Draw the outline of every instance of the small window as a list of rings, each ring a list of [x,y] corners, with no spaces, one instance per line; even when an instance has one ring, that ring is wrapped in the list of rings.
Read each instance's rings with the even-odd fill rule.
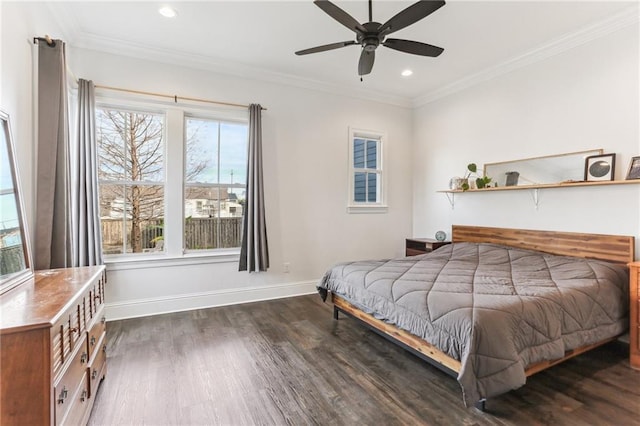
[[[350,185],[348,209],[350,213],[359,212],[383,212],[387,210],[384,204],[383,187],[382,151],[383,137],[380,133],[350,129],[349,147],[350,159],[350,172],[349,176]]]

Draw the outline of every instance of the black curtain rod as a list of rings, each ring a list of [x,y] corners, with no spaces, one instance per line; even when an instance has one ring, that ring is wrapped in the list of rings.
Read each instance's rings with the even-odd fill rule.
[[[40,41],[46,41],[47,45],[48,45],[51,47],[55,47],[56,43],[49,35],[45,35],[44,37],[34,37],[33,39],[33,43],[36,44]]]

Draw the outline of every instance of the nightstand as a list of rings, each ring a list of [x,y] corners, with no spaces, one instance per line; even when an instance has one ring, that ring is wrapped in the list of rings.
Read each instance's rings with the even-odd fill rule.
[[[449,241],[438,241],[434,239],[424,238],[407,238],[406,241],[406,249],[405,256],[413,256],[428,253],[440,247],[452,243]]]
[[[636,261],[628,264],[630,271],[630,344],[630,366],[635,369],[640,369],[640,326],[639,322],[640,312],[640,261]]]

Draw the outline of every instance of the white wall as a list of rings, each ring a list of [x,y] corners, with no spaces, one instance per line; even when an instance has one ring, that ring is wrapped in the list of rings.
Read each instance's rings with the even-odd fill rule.
[[[600,148],[617,154],[616,179],[624,179],[631,157],[640,155],[639,60],[638,23],[614,33],[418,108],[414,112],[414,171],[413,236],[431,236],[440,229],[450,232],[451,224],[463,224],[635,235],[640,235],[640,185],[606,186],[595,188],[554,189],[540,190],[538,210],[532,200],[532,191],[505,191],[456,195],[454,210],[450,205],[446,195],[435,191],[447,189],[450,177],[464,175],[467,163],[476,162],[480,168],[487,163]]]
[[[310,292],[328,265],[344,259],[401,256],[405,236],[431,236],[439,229],[449,230],[452,223],[640,235],[640,185],[542,191],[538,210],[527,191],[459,195],[453,211],[445,195],[435,192],[446,188],[450,177],[462,174],[468,162],[484,163],[600,147],[618,154],[617,178],[623,178],[631,156],[640,154],[638,75],[638,27],[634,26],[411,111],[401,108],[337,95],[221,75],[210,72],[78,49],[69,48],[68,59],[74,74],[100,84],[242,103],[259,102],[269,109],[263,115],[268,225],[272,267],[269,273],[256,275],[236,272],[236,263],[197,263],[164,265],[110,265],[107,299],[110,319]],[[32,37],[40,35],[58,35],[55,23],[38,4],[1,2],[0,105],[12,115],[27,208],[32,224],[34,160],[32,82]],[[388,133],[387,165],[390,209],[387,214],[347,215],[347,134],[349,126]],[[291,274],[282,274],[282,262],[291,263]]]
[[[108,265],[107,314],[110,319],[254,300],[312,292],[325,270],[335,262],[354,259],[400,256],[403,252],[404,240],[411,232],[411,172],[409,167],[411,152],[411,113],[409,109],[320,92],[216,74],[212,72],[80,49],[67,45],[67,60],[70,68],[77,77],[93,80],[96,84],[240,103],[258,102],[269,109],[263,113],[263,139],[267,222],[271,267],[268,273],[250,274],[237,272],[237,262],[198,261]],[[35,35],[54,34],[52,25],[42,29],[38,24],[43,18],[35,6],[10,4],[2,10],[3,102],[14,110],[23,146],[18,162],[29,182],[34,171],[31,102],[31,46],[27,41]],[[385,162],[388,190],[388,214],[347,214],[348,126],[386,132],[388,147]],[[290,274],[283,273],[283,262],[290,263]],[[32,197],[33,190],[28,183],[27,193]],[[5,58],[10,58],[9,66],[5,66]]]

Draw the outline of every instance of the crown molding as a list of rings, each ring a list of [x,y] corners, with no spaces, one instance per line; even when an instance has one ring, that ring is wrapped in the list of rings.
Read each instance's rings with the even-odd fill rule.
[[[453,83],[436,90],[417,97],[412,100],[412,106],[416,108],[430,103],[513,71],[549,58],[597,39],[604,37],[622,29],[640,22],[640,9],[638,5],[634,5],[597,23],[582,28],[577,31],[567,34],[553,41],[546,43],[520,55],[514,57],[504,62],[463,78]]]
[[[107,53],[174,65],[178,64],[190,68],[214,72],[225,75],[272,83],[304,89],[312,90],[407,108],[412,108],[411,98],[388,93],[375,92],[298,76],[245,65],[207,56],[187,53],[101,36],[80,30],[81,26],[73,17],[73,13],[65,9],[73,5],[53,7],[47,3],[48,10],[60,28],[61,34],[68,45],[74,48],[93,50]]]
[[[213,72],[225,75],[272,83],[376,102],[407,108],[417,108],[513,71],[552,57],[640,22],[640,9],[638,5],[634,5],[597,23],[582,28],[496,65],[458,80],[441,88],[413,98],[361,89],[249,66],[203,55],[192,54],[105,37],[81,31],[79,23],[72,17],[74,13],[65,13],[63,9],[47,6],[51,14],[58,24],[67,43],[74,48],[86,49],[174,65],[178,63],[186,67]]]
[[[292,75],[221,60],[207,56],[181,52],[100,36],[84,32],[81,37],[69,43],[75,48],[86,49],[174,65],[179,64],[185,67],[208,71],[230,76],[318,91],[399,106],[406,108],[411,108],[411,98],[404,97],[379,92],[375,93],[362,89],[355,89],[351,87],[338,85]]]

